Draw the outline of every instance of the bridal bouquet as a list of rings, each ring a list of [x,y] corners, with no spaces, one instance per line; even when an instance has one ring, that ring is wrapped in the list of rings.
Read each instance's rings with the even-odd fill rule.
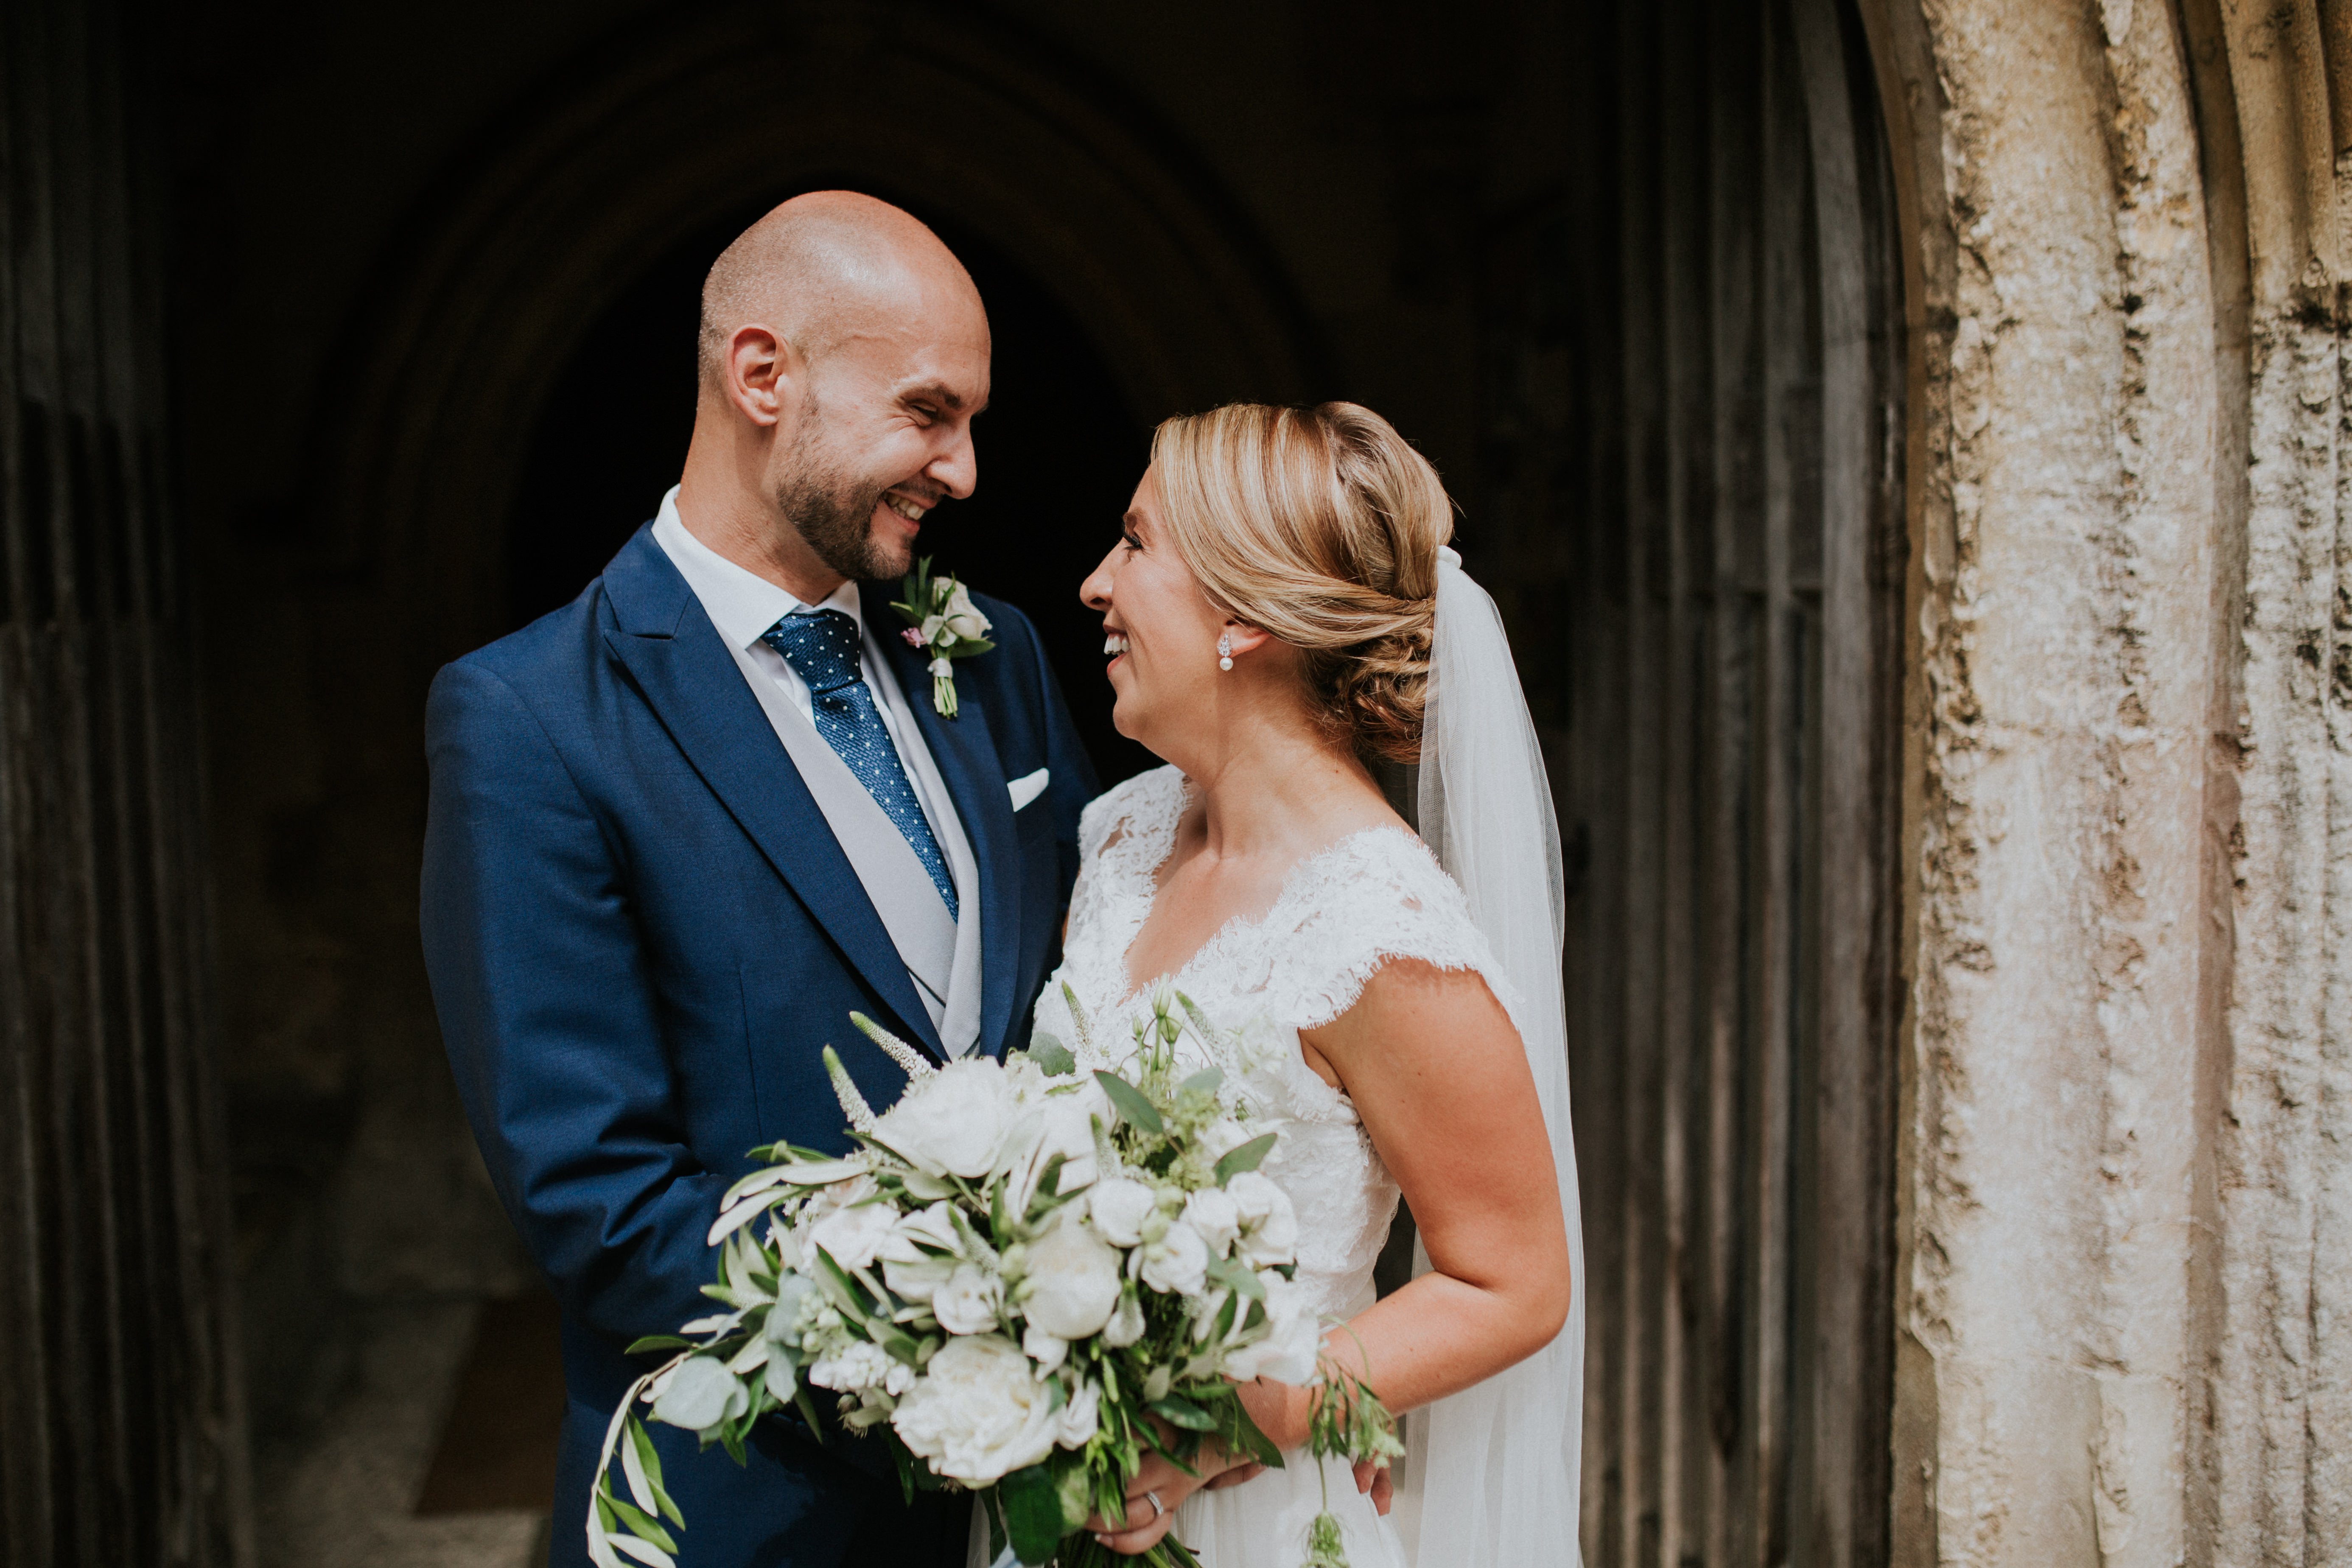
[[[1262,1377],[1319,1387],[1309,1451],[1350,1461],[1401,1454],[1390,1416],[1364,1384],[1319,1358],[1321,1325],[1294,1282],[1297,1219],[1283,1190],[1257,1171],[1277,1135],[1254,1131],[1214,1067],[1177,1078],[1176,1044],[1189,1026],[1206,1047],[1233,1043],[1186,998],[1160,988],[1120,1073],[1079,1074],[1070,1049],[1041,1031],[1025,1055],[933,1065],[866,1018],[852,1020],[909,1074],[904,1097],[877,1117],[828,1047],[824,1058],[859,1149],[842,1159],[782,1144],[753,1152],[767,1164],[730,1190],[709,1238],[721,1252],[719,1281],[703,1290],[727,1310],[630,1348],[678,1353],[629,1390],[608,1429],[586,1533],[594,1563],[670,1568],[682,1525],[637,1406],[742,1458],[751,1425],[790,1405],[818,1432],[817,1397],[832,1396],[840,1426],[887,1443],[907,1490],[962,1488],[982,1495],[995,1553],[1008,1542],[1022,1563],[1075,1568],[1124,1562],[1079,1529],[1090,1514],[1124,1518],[1126,1485],[1152,1450],[1190,1471],[1204,1442],[1275,1467],[1283,1459],[1244,1409],[1235,1384]],[[1340,1564],[1338,1522],[1327,1510],[1309,1531],[1309,1568]],[[1139,1561],[1164,1568],[1198,1562],[1171,1533]]]

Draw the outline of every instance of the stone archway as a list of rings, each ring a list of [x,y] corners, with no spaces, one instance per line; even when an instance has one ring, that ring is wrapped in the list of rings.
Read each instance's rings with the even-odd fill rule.
[[[331,400],[321,404],[290,567],[303,585],[261,655],[240,644],[215,667],[216,680],[259,686],[257,668],[292,667],[300,712],[278,730],[298,757],[226,758],[230,791],[241,768],[314,768],[330,805],[310,840],[338,847],[292,868],[275,902],[327,956],[313,1010],[345,1062],[320,1068],[351,1127],[323,1213],[287,1221],[253,1276],[254,1331],[274,1369],[292,1363],[332,1297],[507,1291],[527,1281],[450,1091],[415,941],[415,838],[425,798],[418,719],[435,669],[507,630],[506,536],[535,417],[588,328],[651,262],[714,218],[794,184],[856,182],[904,194],[979,234],[1046,287],[1087,335],[1139,415],[1241,397],[1297,398],[1309,386],[1318,350],[1276,275],[1205,183],[1039,48],[960,12],[898,6],[863,21],[762,5],[651,28],[576,63],[451,172],[448,200],[417,217],[349,331]],[[880,99],[923,103],[920,121],[875,113]],[[315,1202],[310,1180],[289,1183],[289,1206]]]
[[[360,372],[311,486],[320,565],[372,571],[389,590],[407,560],[433,560],[430,658],[462,650],[491,622],[480,592],[496,575],[485,548],[538,403],[584,322],[671,242],[756,195],[823,175],[900,191],[973,228],[1050,284],[1122,379],[1130,405],[1150,415],[1238,396],[1296,397],[1306,388],[1316,349],[1277,279],[1212,194],[1112,111],[1037,61],[1041,51],[957,13],[912,8],[844,21],[761,5],[688,29],[621,45],[582,67],[552,100],[520,117],[527,129],[485,164],[400,265],[400,283],[353,335]],[[888,99],[924,105],[919,117],[876,113],[874,83],[887,81]]]

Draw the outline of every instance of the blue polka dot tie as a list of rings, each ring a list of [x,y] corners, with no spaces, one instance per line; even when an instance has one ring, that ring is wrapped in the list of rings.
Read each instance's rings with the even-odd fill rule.
[[[861,639],[856,621],[840,610],[827,608],[788,614],[761,637],[800,676],[809,688],[815,727],[900,831],[929,874],[953,919],[958,913],[957,895],[941,851],[917,799],[872,694],[861,679]]]

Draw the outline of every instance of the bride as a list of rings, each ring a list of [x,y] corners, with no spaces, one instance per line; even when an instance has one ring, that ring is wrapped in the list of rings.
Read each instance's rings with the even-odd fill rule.
[[[1402,1471],[1320,1474],[1306,1455],[1311,1392],[1264,1381],[1243,1392],[1255,1422],[1287,1455],[1286,1468],[1265,1471],[1211,1451],[1192,1476],[1154,1456],[1129,1487],[1126,1517],[1088,1522],[1113,1551],[1144,1552],[1171,1531],[1214,1568],[1295,1568],[1327,1493],[1353,1566],[1577,1563],[1582,1286],[1562,1026],[1558,837],[1540,758],[1496,613],[1447,547],[1452,506],[1433,469],[1382,418],[1352,404],[1304,409],[1238,405],[1163,424],[1117,544],[1081,588],[1104,622],[1117,727],[1166,761],[1087,808],[1064,963],[1039,1008],[1038,1026],[1073,1041],[1064,984],[1115,1039],[1164,979],[1219,1016],[1259,1016],[1296,1033],[1297,1049],[1270,1061],[1221,1063],[1282,1132],[1264,1171],[1286,1188],[1300,1218],[1298,1278],[1330,1321],[1325,1354],[1360,1373],[1406,1424]],[[1371,1275],[1402,1191],[1418,1226],[1417,1278],[1376,1302]],[[1415,833],[1382,795],[1366,759],[1419,763]]]

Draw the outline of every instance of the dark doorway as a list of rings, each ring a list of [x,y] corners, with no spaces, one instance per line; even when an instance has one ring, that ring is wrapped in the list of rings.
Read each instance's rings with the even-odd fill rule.
[[[975,424],[982,481],[971,499],[945,505],[922,542],[939,567],[1020,606],[1036,623],[1081,734],[1106,787],[1157,763],[1112,727],[1101,658],[1099,619],[1077,602],[1076,586],[1117,537],[1118,522],[1147,458],[1150,430],[1129,408],[1102,355],[1051,293],[1009,257],[950,218],[869,183],[841,181],[913,210],[948,243],[970,270],[988,308],[993,337],[992,404]],[[538,416],[511,513],[508,568],[508,631],[570,602],[652,512],[679,473],[694,419],[696,337],[701,279],[720,249],[790,190],[746,205],[681,242],[635,280],[585,333]]]

